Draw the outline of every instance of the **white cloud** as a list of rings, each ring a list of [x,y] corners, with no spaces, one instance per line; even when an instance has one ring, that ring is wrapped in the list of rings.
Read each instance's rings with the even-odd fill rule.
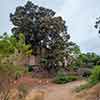
[[[98,0],[74,0],[76,1],[70,0],[63,0],[65,1],[63,7],[62,5],[62,9],[58,12],[58,15],[62,15],[66,19],[69,31],[70,35],[71,33],[72,40],[79,44],[83,52],[84,51],[91,51],[98,52],[100,45],[99,46],[100,41],[99,41],[98,37],[97,33],[98,34],[94,27],[94,25],[96,17],[100,15],[99,10],[100,12],[100,5],[99,7],[100,1]],[[95,41],[96,39],[96,43]],[[97,47],[96,45],[97,43]],[[87,44],[89,45],[86,45]]]

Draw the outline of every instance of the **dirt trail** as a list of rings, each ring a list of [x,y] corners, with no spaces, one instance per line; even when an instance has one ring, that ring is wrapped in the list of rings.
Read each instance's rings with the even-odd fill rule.
[[[72,82],[67,84],[61,85],[53,84],[49,84],[45,86],[40,86],[33,89],[26,98],[25,100],[78,100],[76,99],[75,98],[76,93],[73,91],[76,87],[82,85],[80,84],[84,84],[87,82],[83,81],[74,81],[76,82]]]

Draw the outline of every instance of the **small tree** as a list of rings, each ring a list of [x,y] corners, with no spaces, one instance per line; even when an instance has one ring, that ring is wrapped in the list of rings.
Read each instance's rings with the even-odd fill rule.
[[[19,40],[15,40],[17,39],[13,36],[6,36],[6,39],[5,36],[2,36],[1,40],[0,41],[0,58],[1,56],[0,62],[3,63],[1,62],[6,63],[13,63],[17,60],[23,57],[30,55],[32,52],[31,48],[30,50],[30,45],[26,45],[24,41],[24,37],[21,33],[20,36]]]
[[[21,31],[25,37],[25,44],[30,44],[33,51],[32,53],[36,55],[38,54],[37,51],[40,50],[40,57],[41,55],[41,48],[49,49],[48,50],[49,53],[45,56],[46,60],[45,60],[47,65],[49,64],[55,66],[53,65],[58,64],[59,61],[63,62],[63,58],[67,56],[70,52],[71,47],[72,49],[73,43],[71,42],[69,42],[70,36],[67,31],[67,27],[65,22],[61,16],[56,17],[55,15],[55,11],[51,10],[53,9],[49,9],[36,5],[35,5],[30,1],[28,1],[24,6],[20,6],[16,7],[16,8],[15,12],[10,14],[10,19],[14,26],[12,29],[12,33],[16,36],[17,40],[19,38],[19,34]]]

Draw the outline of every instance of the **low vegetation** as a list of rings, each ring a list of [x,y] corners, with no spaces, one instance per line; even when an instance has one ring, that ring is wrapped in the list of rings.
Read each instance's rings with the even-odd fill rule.
[[[24,100],[25,97],[28,93],[30,89],[30,87],[26,84],[23,83],[18,86],[19,95],[19,99]]]
[[[66,75],[63,70],[62,70],[58,71],[58,72],[54,80],[55,83],[60,84],[64,84],[69,82],[74,81],[78,79],[78,77],[70,75]]]
[[[89,79],[89,82],[93,84],[100,82],[100,66],[95,66],[93,70],[92,69],[92,73]]]
[[[76,89],[77,92],[81,92],[79,91],[90,88],[100,82],[100,66],[95,66],[91,73],[92,73],[88,79],[88,82],[86,84],[82,85]]]
[[[26,72],[27,74],[27,69],[25,67],[17,65],[7,64],[0,64],[0,76],[5,76],[5,75],[12,78],[13,79],[17,79],[24,75]]]

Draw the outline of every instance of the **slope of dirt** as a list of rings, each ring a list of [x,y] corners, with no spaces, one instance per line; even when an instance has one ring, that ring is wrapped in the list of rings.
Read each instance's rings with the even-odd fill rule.
[[[31,92],[27,95],[25,100],[78,100],[76,99],[75,98],[76,93],[72,91],[76,88],[76,87],[81,85],[86,83],[84,82],[86,81],[74,81],[76,82],[72,82],[67,84],[62,85],[52,84],[53,83],[49,84],[45,85],[46,86],[41,85],[37,87],[36,87],[30,91]]]
[[[87,90],[87,89],[83,91],[80,92],[77,96],[78,99],[81,100],[79,99],[84,100],[100,100],[100,84],[98,84],[93,87]]]
[[[81,96],[77,96],[77,94],[74,90],[75,88],[81,85],[86,83],[86,81],[82,80],[84,81],[76,81],[72,82],[62,85],[58,85],[51,82],[51,79],[34,79],[30,77],[26,77],[28,76],[24,77],[23,77],[16,81],[14,86],[17,87],[18,87],[22,84],[24,84],[22,83],[26,84],[31,87],[31,91],[30,89],[29,92],[26,96],[24,100],[88,100],[86,99],[82,99],[84,96],[81,98],[79,97]]]

